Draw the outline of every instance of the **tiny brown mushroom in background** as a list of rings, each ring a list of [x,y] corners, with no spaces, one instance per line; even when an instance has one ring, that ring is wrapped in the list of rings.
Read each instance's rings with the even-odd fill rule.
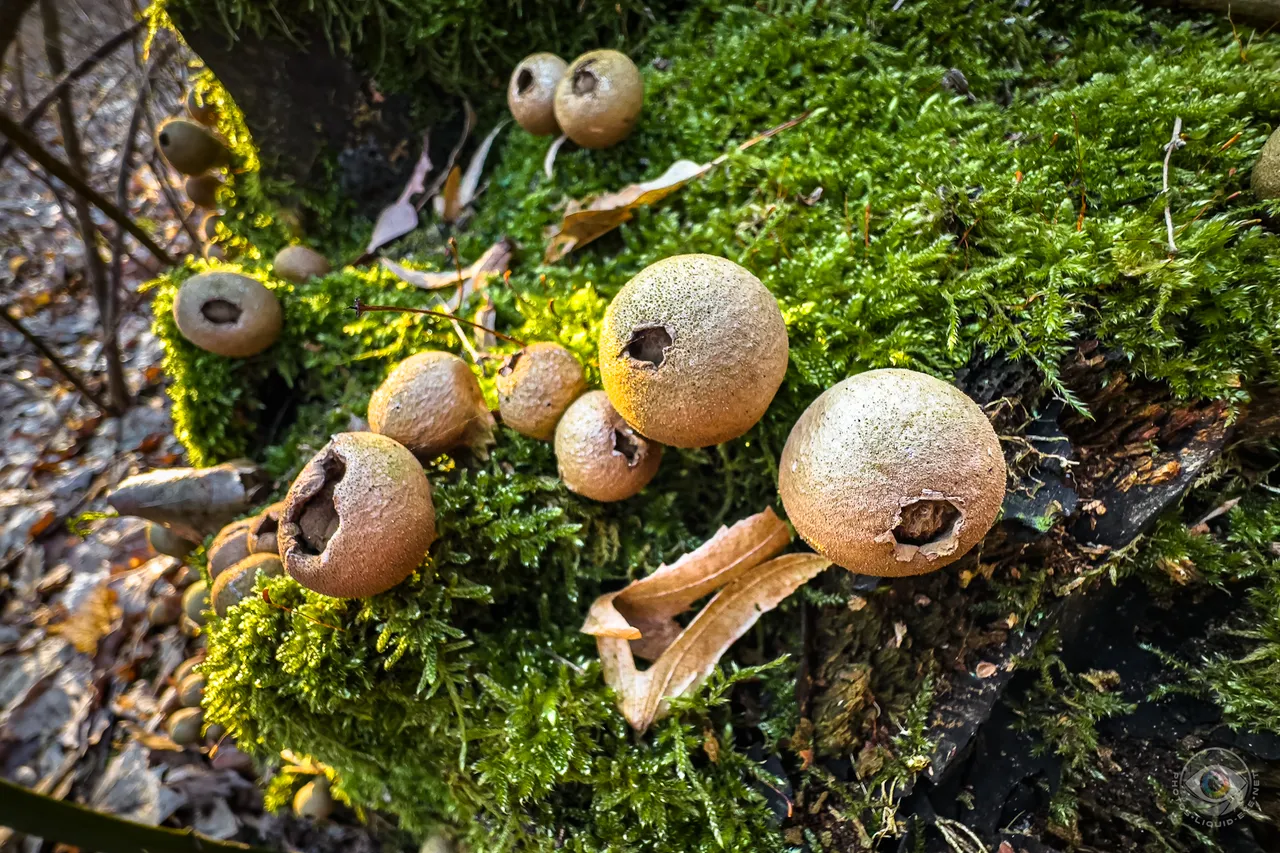
[[[259,573],[266,577],[279,577],[284,573],[280,557],[273,553],[256,553],[245,558],[229,568],[216,579],[210,592],[212,608],[218,617],[225,617],[229,609],[237,604],[252,593]]]
[[[525,57],[514,69],[509,81],[507,92],[507,103],[514,119],[527,132],[539,136],[558,135],[561,129],[555,118],[554,105],[556,88],[566,71],[567,63],[557,55],[547,52],[538,52]]]
[[[523,435],[546,441],[553,440],[557,423],[569,405],[587,390],[585,372],[580,362],[564,346],[549,342],[537,342],[510,356],[499,370],[495,383],[499,400],[499,411],[505,424]]]
[[[214,539],[207,552],[207,561],[210,577],[215,580],[227,569],[247,557],[251,552],[249,545],[249,529],[253,519],[243,519],[232,523],[223,528]]]
[[[188,115],[195,121],[211,128],[216,122],[218,115],[217,107],[209,102],[204,102],[194,89],[187,93],[185,101],[185,107]]]
[[[636,494],[656,475],[661,458],[662,448],[634,431],[613,408],[604,392],[596,390],[582,395],[563,413],[555,433],[555,450],[560,476],[569,490],[591,499],[604,502],[620,501]]]
[[[283,321],[281,305],[273,293],[256,280],[240,274],[227,272],[208,272],[195,275],[180,286],[173,305],[173,313],[179,332],[193,344],[212,353],[229,357],[249,357],[268,349],[279,336]]]
[[[817,551],[855,574],[903,576],[932,572],[955,561],[980,542],[995,521],[1005,496],[1006,468],[998,437],[981,409],[957,388],[925,374],[906,370],[889,369],[864,372],[840,382],[820,395],[798,419],[785,445],[779,464],[779,493],[796,532]]]
[[[305,246],[292,245],[279,250],[273,261],[273,267],[276,275],[295,284],[304,283],[312,278],[326,276],[332,268],[328,260],[321,254]]]
[[[182,661],[174,671],[171,677],[175,683],[179,684],[188,676],[193,672],[195,666],[203,662],[204,658],[202,655],[197,655]]]
[[[466,447],[482,456],[491,442],[495,420],[488,409],[478,382],[467,363],[454,354],[440,351],[425,351],[409,357],[395,366],[385,380],[371,395],[367,414],[370,431],[396,440],[422,459],[430,459],[454,448]]]
[[[678,447],[704,447],[735,439],[756,424],[769,406],[786,373],[789,352],[786,326],[775,298],[751,272],[729,260],[714,255],[675,255],[644,268],[617,293],[606,311],[600,332],[599,361],[603,386],[615,408],[632,427],[655,442]]]
[[[181,536],[162,524],[152,522],[147,525],[147,541],[154,552],[182,559],[194,550],[198,543]]]
[[[198,123],[176,117],[161,124],[156,133],[156,143],[165,160],[178,172],[191,176],[200,175],[216,167],[230,165],[231,159],[230,151],[209,129]]]
[[[626,138],[633,130],[643,109],[644,88],[643,79],[635,64],[624,54],[613,50],[596,50],[581,55],[568,67],[556,88],[554,103],[555,118],[563,132],[575,143],[586,148],[600,149],[611,147]]]
[[[182,600],[184,613],[187,619],[198,626],[203,626],[206,622],[207,618],[205,614],[209,610],[210,602],[207,583],[201,579],[187,588]]]
[[[218,191],[223,185],[222,181],[216,174],[206,174],[186,178],[184,189],[188,198],[193,204],[206,209],[216,208]]]
[[[372,433],[339,433],[306,464],[293,483],[284,502],[278,534],[280,553],[286,572],[301,585],[321,594],[345,598],[362,598],[381,593],[406,579],[421,563],[435,537],[435,515],[428,479],[411,451],[388,437]]]
[[[206,682],[205,676],[201,673],[188,673],[179,683],[177,689],[178,702],[184,707],[194,708],[200,706]]]
[[[171,714],[166,723],[166,729],[171,739],[176,743],[183,746],[191,746],[200,742],[204,718],[202,709],[195,707],[184,707]]]
[[[280,513],[284,506],[284,501],[279,501],[269,506],[256,516],[250,520],[248,543],[250,553],[278,553],[278,532]]]

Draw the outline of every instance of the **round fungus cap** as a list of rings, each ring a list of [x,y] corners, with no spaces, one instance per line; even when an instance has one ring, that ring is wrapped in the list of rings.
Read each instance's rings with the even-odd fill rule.
[[[228,165],[230,161],[230,152],[210,130],[202,125],[190,120],[175,118],[161,124],[156,133],[157,146],[168,163],[180,173],[192,176],[202,174],[215,167]]]
[[[623,500],[638,493],[657,473],[663,448],[638,434],[624,422],[602,391],[590,391],[579,397],[565,412],[555,430],[555,451],[561,479],[571,491],[597,501],[608,502]]]
[[[184,187],[187,197],[193,204],[206,209],[214,209],[217,205],[217,194],[223,183],[221,179],[215,174],[206,174],[187,178]]]
[[[527,132],[537,136],[557,135],[561,132],[553,111],[556,87],[566,71],[567,63],[557,55],[547,52],[538,52],[525,57],[514,69],[508,84],[507,95],[508,105],[514,119]]]
[[[249,357],[268,349],[279,337],[283,321],[281,305],[275,295],[257,280],[237,273],[223,272],[205,272],[188,279],[179,289],[173,305],[173,314],[180,333],[193,344],[209,352],[228,357]]]
[[[346,598],[361,598],[378,594],[400,583],[419,566],[435,537],[435,515],[428,481],[420,464],[406,448],[388,437],[372,433],[339,433],[307,463],[290,488],[281,515],[278,537],[281,557],[287,574],[306,588],[325,595]]]
[[[1280,198],[1280,128],[1277,128],[1270,136],[1261,150],[1251,174],[1251,187],[1256,196],[1262,199],[1271,199]]]
[[[635,64],[625,55],[615,50],[596,50],[581,55],[566,69],[556,88],[554,102],[555,118],[563,132],[574,142],[582,147],[598,149],[611,147],[626,138],[633,130],[643,109],[644,86],[642,77]]]
[[[221,573],[250,554],[249,541],[249,528],[253,519],[243,519],[224,526],[215,537],[207,552],[207,561],[210,577],[216,580]]]
[[[169,528],[154,522],[148,523],[146,536],[148,543],[156,553],[175,557],[180,559],[186,557],[198,544],[179,535]]]
[[[248,546],[250,553],[278,553],[278,531],[280,514],[284,506],[284,501],[280,501],[269,506],[251,520],[249,525]]]
[[[454,354],[440,351],[424,351],[401,361],[371,396],[367,416],[371,431],[392,438],[422,458],[429,459],[454,448],[465,446],[482,454],[492,439],[494,420],[488,409],[478,382],[467,363]]]
[[[820,553],[855,573],[883,576],[904,576],[932,572],[960,558],[984,537],[998,515],[1005,494],[1006,468],[999,441],[983,411],[958,389],[929,375],[907,370],[872,370],[846,379],[821,394],[800,417],[791,431],[780,460],[779,491],[786,513],[800,536]]]
[[[322,277],[331,271],[331,265],[323,255],[305,246],[293,245],[280,250],[275,257],[273,263],[275,274],[281,278],[296,284],[304,283],[314,277]]]
[[[214,582],[210,595],[213,610],[218,617],[225,617],[229,609],[251,594],[259,574],[269,577],[279,577],[284,573],[280,557],[274,553],[256,553],[245,558],[221,573]]]
[[[196,625],[204,626],[207,619],[206,614],[210,605],[208,586],[204,580],[198,580],[187,588],[183,595],[182,603],[184,612],[187,618]]]
[[[584,368],[570,351],[557,343],[539,342],[530,345],[510,356],[499,370],[496,380],[500,413],[504,423],[522,435],[546,441],[553,439],[558,421],[570,404],[587,390]]]
[[[203,125],[211,127],[215,124],[218,116],[218,109],[212,102],[203,100],[201,96],[193,89],[188,92],[185,101],[185,107],[188,114],[193,120]]]
[[[751,272],[726,258],[698,254],[669,257],[645,268],[620,290],[606,310],[600,337],[599,361],[604,388],[615,408],[632,427],[653,440],[676,447],[704,447],[737,438],[753,426],[766,411],[786,373],[789,349],[785,323],[775,298]]]

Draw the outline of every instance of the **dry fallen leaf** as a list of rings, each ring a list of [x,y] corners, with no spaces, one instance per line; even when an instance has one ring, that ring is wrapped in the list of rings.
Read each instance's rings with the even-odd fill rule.
[[[410,177],[397,201],[382,210],[379,215],[365,253],[371,254],[392,241],[414,230],[418,224],[417,210],[410,200],[413,196],[424,192],[426,175],[430,172],[432,165],[429,155],[429,132],[424,134],[421,154]]]
[[[570,201],[561,225],[552,229],[545,257],[546,263],[554,263],[576,249],[589,243],[633,218],[636,209],[659,201],[727,160],[730,154],[724,154],[707,163],[699,164],[689,160],[677,160],[661,175],[649,181],[631,185],[617,192],[599,196],[586,204],[576,201]],[[809,111],[796,118],[768,130],[736,146],[735,151],[742,151],[802,122],[818,111]],[[544,165],[549,173],[549,162]],[[549,152],[548,161],[554,156]]]
[[[116,487],[107,498],[108,503],[122,515],[130,515],[165,525],[179,535],[192,541],[200,541],[234,518],[247,512],[256,501],[260,490],[257,468],[227,463],[222,465],[202,469],[178,468],[155,470],[127,478]]]
[[[383,265],[404,282],[425,290],[439,290],[458,287],[459,293],[454,296],[447,307],[451,311],[457,311],[472,292],[482,289],[485,281],[491,276],[504,274],[509,266],[514,247],[510,240],[504,237],[488,248],[480,258],[461,270],[430,272],[414,271],[387,259],[382,259]]]
[[[447,223],[454,224],[461,220],[478,194],[483,167],[493,143],[500,132],[505,126],[507,122],[501,122],[488,134],[477,149],[464,174],[454,165],[450,170],[443,189],[433,200],[433,209]]]
[[[49,632],[66,638],[79,651],[86,654],[96,654],[99,641],[113,630],[122,616],[121,608],[116,605],[117,593],[105,584],[93,590],[77,610],[65,621],[49,626]]]
[[[811,554],[795,554],[769,559],[787,545],[791,537],[785,524],[769,509],[719,532],[700,548],[618,592],[602,596],[592,605],[582,631],[596,636],[606,683],[617,691],[623,716],[639,732],[667,713],[669,699],[687,694],[705,679],[731,644],[793,591],[831,564],[825,558]],[[717,588],[721,589],[686,628],[681,629],[672,617]],[[656,661],[644,672],[636,670],[635,654]]]

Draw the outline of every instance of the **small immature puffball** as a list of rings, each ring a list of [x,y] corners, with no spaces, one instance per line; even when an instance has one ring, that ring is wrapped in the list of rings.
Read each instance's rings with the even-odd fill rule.
[[[229,165],[231,157],[229,151],[209,129],[193,121],[175,118],[164,122],[158,129],[156,135],[157,146],[168,163],[179,172],[191,176],[200,175],[215,167]]]
[[[553,440],[557,423],[567,407],[587,390],[585,373],[581,364],[571,352],[559,344],[539,341],[510,356],[499,370],[495,383],[499,399],[499,411],[504,423],[521,434],[545,441]]]
[[[622,420],[603,391],[591,391],[581,395],[565,412],[555,430],[555,450],[560,476],[568,489],[591,499],[604,502],[620,501],[636,494],[657,474],[663,448],[637,433]]]
[[[227,272],[205,272],[188,279],[179,289],[173,305],[173,314],[180,333],[196,346],[222,356],[243,358],[258,354],[271,346],[279,336],[283,321],[281,305],[273,293],[256,280],[240,274]]]
[[[477,379],[465,361],[451,353],[425,350],[401,361],[371,395],[367,415],[371,431],[392,438],[423,459],[430,459],[452,449],[465,446],[482,455],[492,440],[494,420],[487,407]]]
[[[600,149],[611,147],[626,138],[636,125],[643,108],[644,86],[642,77],[635,64],[625,55],[615,50],[597,50],[583,54],[568,67],[556,88],[554,103],[555,118],[563,132],[575,143],[586,148]]]
[[[269,577],[278,577],[284,574],[280,557],[274,553],[255,553],[236,563],[221,574],[215,581],[210,593],[213,610],[218,617],[225,617],[229,609],[239,603],[251,594],[259,574]]]
[[[284,501],[280,501],[267,507],[250,521],[248,543],[250,553],[278,553],[278,531],[280,514],[284,506]]]
[[[532,54],[522,59],[513,71],[507,88],[507,102],[513,117],[518,124],[529,133],[540,136],[557,135],[561,132],[554,113],[554,103],[556,86],[565,74],[567,63],[553,53],[541,52]]]
[[[185,107],[188,114],[193,120],[205,126],[212,127],[216,122],[218,114],[216,106],[208,102],[204,102],[194,89],[189,91],[185,100]]]
[[[420,464],[406,448],[388,437],[372,433],[339,433],[307,463],[290,488],[281,515],[278,537],[281,557],[287,574],[316,593],[343,598],[362,598],[378,594],[400,583],[418,567],[435,537],[435,515],[428,481]]]
[[[1005,495],[1006,469],[999,441],[983,411],[959,389],[925,374],[907,370],[888,369],[865,372],[846,379],[821,394],[798,419],[786,443],[779,464],[779,492],[788,516],[800,536],[820,553],[857,574],[903,576],[932,572],[955,561],[981,541],[996,519]]]
[[[200,707],[206,682],[205,676],[201,673],[190,673],[180,681],[177,690],[178,702],[184,707]]]
[[[183,596],[183,609],[186,616],[191,622],[198,626],[204,626],[207,620],[206,613],[210,608],[210,603],[207,583],[201,579],[187,588]]]
[[[214,209],[217,205],[217,193],[224,183],[216,174],[205,174],[198,176],[188,177],[184,183],[184,187],[187,197],[193,204],[206,209]]]
[[[1251,174],[1251,187],[1255,195],[1261,199],[1271,199],[1280,198],[1280,128],[1277,128],[1270,136],[1261,150]]]
[[[152,522],[147,525],[147,542],[157,554],[162,554],[181,559],[187,556],[198,544],[179,535],[163,525]]]
[[[225,526],[214,539],[207,552],[207,563],[210,577],[215,580],[227,569],[244,559],[251,553],[248,542],[249,538],[249,529],[252,519],[242,519]]]
[[[649,439],[677,447],[705,447],[737,438],[757,423],[769,406],[786,373],[789,352],[787,330],[776,299],[751,272],[729,260],[715,256],[696,254],[670,257],[646,267],[620,290],[606,310],[600,337],[599,362],[605,392],[625,421]]]
[[[204,718],[202,709],[198,707],[184,707],[171,714],[166,723],[166,728],[170,738],[176,743],[183,746],[190,746],[200,742]]]
[[[313,278],[326,276],[333,269],[327,259],[319,253],[305,246],[293,245],[280,250],[275,257],[273,263],[275,274],[281,278],[296,284],[301,284]]]
[[[157,597],[148,605],[147,612],[148,621],[155,627],[161,627],[174,624],[183,614],[182,597],[175,593]]]

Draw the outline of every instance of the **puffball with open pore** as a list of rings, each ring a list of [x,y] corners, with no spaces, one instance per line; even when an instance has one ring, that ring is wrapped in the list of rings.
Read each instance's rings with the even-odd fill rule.
[[[284,321],[281,305],[273,293],[255,279],[233,272],[205,272],[192,277],[181,285],[173,303],[173,315],[179,331],[187,340],[204,350],[227,357],[249,357],[268,349],[279,336]]]
[[[554,116],[561,129],[573,142],[585,148],[600,149],[611,147],[626,138],[634,130],[643,108],[644,87],[642,75],[629,57],[615,50],[594,50],[579,56],[565,71],[556,87],[554,99]]]
[[[555,88],[566,71],[567,63],[557,55],[547,52],[538,52],[525,57],[514,69],[508,84],[507,97],[508,105],[514,119],[522,128],[531,134],[539,136],[557,135],[561,132],[554,113]]]
[[[303,586],[321,594],[343,598],[363,598],[381,593],[399,584],[418,567],[436,536],[435,515],[428,479],[410,450],[386,436],[362,432],[337,434],[305,466],[289,489],[281,514],[278,533],[279,553],[287,574]]]
[[[486,404],[478,382],[467,363],[454,354],[440,351],[424,351],[401,361],[371,395],[367,415],[372,432],[387,436],[402,444],[419,457],[429,459],[464,445],[482,456],[493,439],[494,420]]]
[[[996,520],[1005,495],[1006,468],[998,437],[982,410],[957,388],[923,373],[886,368],[855,375],[825,391],[803,413],[791,431],[780,460],[779,490],[784,508],[797,533],[818,552],[854,573],[882,576],[905,576],[932,572],[954,562],[979,543]]]
[[[606,311],[600,336],[599,363],[605,392],[625,421],[646,437],[667,445],[688,448],[711,446],[739,437],[758,422],[784,379],[789,355],[787,329],[776,299],[750,271],[724,258],[699,253],[664,258],[641,271],[618,292]]]
[[[603,502],[619,501],[637,494],[657,473],[663,448],[630,428],[612,406],[604,392],[596,390],[583,394],[567,409],[556,427],[554,444],[560,477],[569,490],[588,498]]]

